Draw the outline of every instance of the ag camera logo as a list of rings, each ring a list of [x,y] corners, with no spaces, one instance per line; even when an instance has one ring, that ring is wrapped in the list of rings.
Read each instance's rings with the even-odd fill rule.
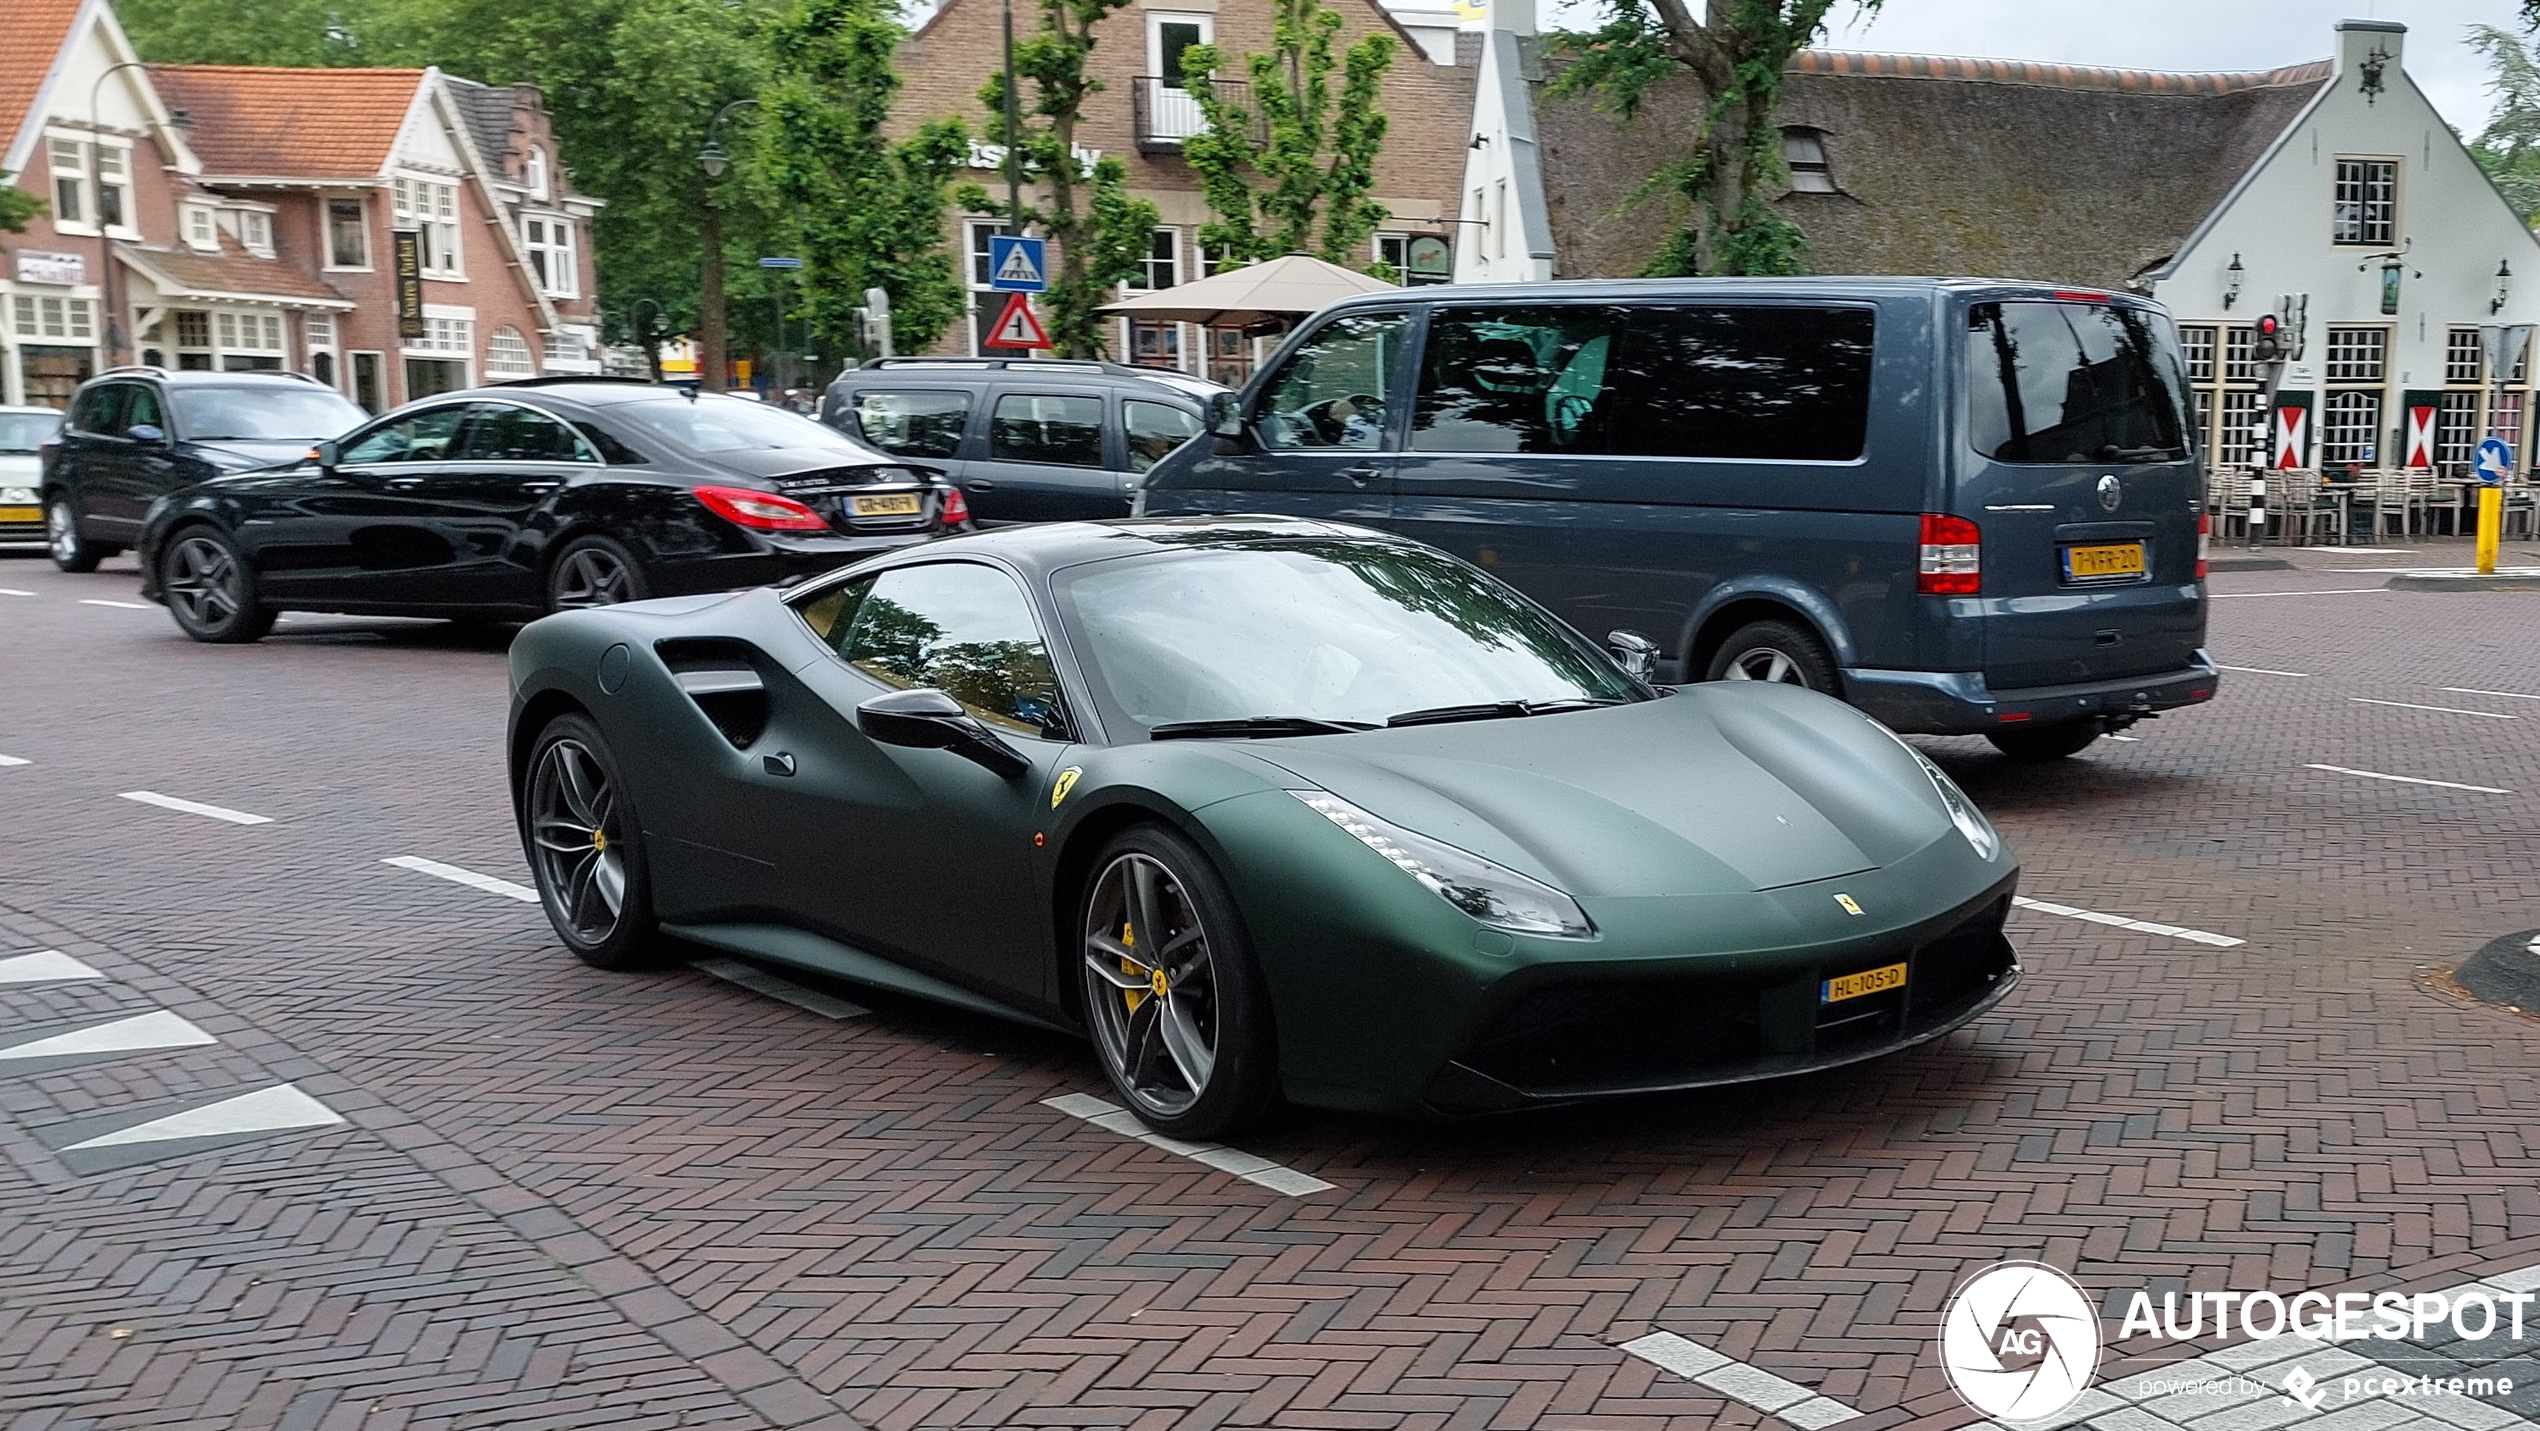
[[[2100,1354],[2100,1329],[2095,1310],[2081,1288],[2061,1271],[2040,1263],[2013,1260],[1984,1268],[1960,1286],[1945,1311],[1939,1342],[1939,1356],[1955,1391],[1978,1413],[2016,1422],[2050,1417],[2068,1407],[2090,1383]]]

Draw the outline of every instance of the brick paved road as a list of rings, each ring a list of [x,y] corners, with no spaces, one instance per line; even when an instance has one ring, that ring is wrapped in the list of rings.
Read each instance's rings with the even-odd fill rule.
[[[128,560],[84,579],[0,557],[0,632],[0,754],[30,763],[0,767],[0,959],[59,949],[101,977],[0,984],[0,1415],[7,1427],[974,1426],[1617,1428],[1783,1424],[1615,1347],[1669,1331],[1865,1413],[1852,1427],[1967,1425],[1931,1354],[1937,1313],[1957,1279],[2005,1256],[2054,1262],[2091,1289],[2441,1287],[2540,1262],[2540,1023],[2444,999],[2418,979],[2502,931],[2540,927],[2540,743],[2540,599],[2388,593],[2358,568],[2417,560],[2325,554],[2291,572],[2219,576],[2214,649],[2234,672],[2220,701],[2053,770],[2013,768],[1977,742],[1928,742],[2020,845],[2033,899],[2247,941],[2228,947],[2027,910],[2015,921],[2031,978],[2000,1014],[1912,1056],[1769,1088],[1439,1128],[1308,1116],[1244,1148],[1335,1186],[1293,1198],[1051,1109],[1042,1100],[1104,1089],[1087,1052],[1063,1040],[840,987],[871,1015],[839,1021],[694,972],[606,977],[563,955],[532,905],[381,862],[408,855],[523,881],[501,788],[501,644],[428,625],[299,619],[256,648],[200,648],[134,600]],[[100,1131],[286,1085],[344,1123],[74,1148]],[[208,1043],[13,1060],[26,1042],[143,1016],[180,1019]],[[116,798],[139,789],[267,817],[238,824]],[[2367,780],[2313,764],[2514,792]]]

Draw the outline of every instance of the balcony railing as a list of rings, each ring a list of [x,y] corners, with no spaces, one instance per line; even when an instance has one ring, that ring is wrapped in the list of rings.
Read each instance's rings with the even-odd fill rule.
[[[1186,139],[1204,131],[1207,127],[1199,93],[1156,76],[1138,76],[1132,82],[1134,137],[1139,153],[1152,155],[1180,152]],[[1219,101],[1238,106],[1249,106],[1249,84],[1233,81],[1214,81],[1210,90]],[[1258,145],[1267,143],[1266,123],[1256,114],[1253,118],[1254,142]]]

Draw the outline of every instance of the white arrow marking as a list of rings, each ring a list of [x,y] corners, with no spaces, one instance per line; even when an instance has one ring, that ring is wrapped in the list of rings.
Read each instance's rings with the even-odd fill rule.
[[[0,1048],[0,1063],[80,1054],[139,1051],[216,1044],[217,1039],[173,1012],[157,1011]]]
[[[64,1147],[64,1152],[152,1142],[338,1125],[348,1121],[314,1098],[287,1083],[152,1120]]]
[[[0,959],[0,984],[102,979],[107,977],[84,962],[55,950],[43,951]]]

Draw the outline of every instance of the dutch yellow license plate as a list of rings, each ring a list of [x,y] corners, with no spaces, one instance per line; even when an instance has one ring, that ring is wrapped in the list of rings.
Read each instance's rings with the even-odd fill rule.
[[[858,517],[915,515],[922,510],[920,498],[912,493],[859,495],[852,497],[852,514]]]
[[[0,506],[0,523],[32,523],[41,520],[42,515],[41,508],[37,506]]]
[[[2145,545],[2139,541],[2113,544],[2073,546],[2065,548],[2065,576],[2072,580],[2136,576],[2146,573]]]
[[[1821,988],[1821,1004],[1829,1004],[1903,988],[1907,981],[1908,964],[1900,963],[1823,980]]]

